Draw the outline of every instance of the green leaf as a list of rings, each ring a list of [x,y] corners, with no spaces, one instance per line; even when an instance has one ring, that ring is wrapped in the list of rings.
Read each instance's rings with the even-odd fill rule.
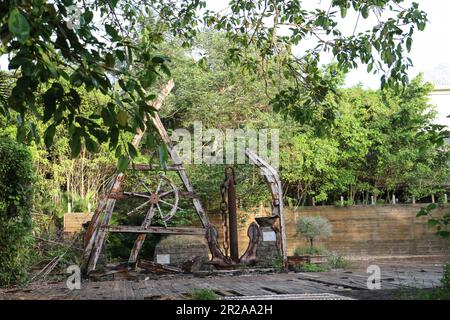
[[[159,64],[160,64],[164,63],[165,59],[164,58],[159,56],[156,56],[152,58],[152,63]]]
[[[428,211],[423,208],[416,214],[416,217],[426,216],[428,213]]]
[[[29,24],[27,20],[20,12],[17,8],[14,8],[10,13],[8,20],[8,28],[11,33],[15,36],[17,37],[18,41],[24,44],[28,38],[30,33],[30,28]]]
[[[341,15],[342,18],[346,18],[345,17],[347,13],[347,9],[346,5],[347,4],[343,5],[340,7]]]
[[[46,130],[44,134],[44,140],[45,144],[47,147],[48,149],[53,143],[53,141],[56,130],[56,126],[55,124],[51,124]]]
[[[105,30],[107,33],[107,34],[111,36],[113,40],[118,40],[120,38],[118,33],[116,29],[111,25],[110,24],[106,24],[105,26]]]
[[[128,143],[128,152],[131,157],[132,159],[133,157],[133,159],[137,157],[138,153],[135,147],[129,142]]]
[[[365,19],[368,18],[369,14],[369,9],[368,5],[364,5],[361,9],[361,13],[363,18]]]
[[[434,219],[429,219],[428,222],[428,226],[432,226],[431,227],[438,225],[439,221],[438,223],[438,220]]]
[[[129,159],[126,155],[122,155],[118,158],[117,169],[119,173],[121,173],[125,172],[128,167],[129,163]]]
[[[87,150],[92,153],[97,153],[99,150],[98,144],[91,138],[89,136],[85,136],[85,145]]]
[[[71,156],[72,158],[76,158],[79,154],[81,150],[81,144],[80,135],[77,133],[71,136],[70,143],[69,142],[71,149]]]
[[[410,37],[408,37],[406,41],[406,47],[408,52],[410,52],[412,44],[412,38]]]
[[[170,77],[171,76],[171,72],[170,70],[166,64],[162,64],[160,67],[163,72],[168,76]]]
[[[123,110],[122,110],[118,112],[117,117],[117,121],[120,126],[125,127],[127,126],[128,122],[128,114]]]
[[[102,108],[101,113],[102,118],[105,125],[111,127],[115,125],[116,123],[116,115],[114,111],[114,107],[111,104],[106,107]]]

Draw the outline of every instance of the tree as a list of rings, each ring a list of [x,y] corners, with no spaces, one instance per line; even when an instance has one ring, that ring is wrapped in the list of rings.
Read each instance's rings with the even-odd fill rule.
[[[310,243],[310,249],[313,249],[313,244],[315,239],[319,237],[325,237],[330,236],[332,232],[332,228],[330,224],[327,219],[319,216],[305,216],[298,219],[297,225],[297,232],[306,238]]]
[[[84,142],[89,151],[95,150],[95,143],[108,142],[111,149],[117,150],[121,134],[151,125],[145,121],[145,114],[153,111],[148,102],[155,98],[156,81],[164,74],[171,75],[167,63],[171,58],[158,54],[158,47],[168,35],[179,37],[183,46],[189,46],[200,29],[205,27],[223,31],[234,46],[227,51],[228,62],[239,64],[245,70],[262,77],[269,85],[275,72],[293,80],[293,85],[275,94],[272,103],[278,109],[288,108],[297,119],[308,120],[307,113],[303,112],[304,104],[307,109],[321,102],[334,85],[321,76],[318,64],[321,52],[330,51],[335,56],[340,68],[347,70],[357,67],[357,60],[367,65],[368,72],[380,73],[382,85],[408,81],[406,71],[411,62],[404,53],[411,49],[413,32],[424,29],[427,21],[426,14],[414,3],[405,8],[400,0],[332,0],[328,9],[316,8],[308,11],[300,1],[264,0],[230,1],[228,12],[213,12],[206,9],[201,17],[198,9],[205,9],[206,2],[198,0],[156,0],[141,2],[137,0],[7,0],[0,3],[2,28],[0,52],[10,55],[9,69],[16,73],[17,79],[6,104],[2,104],[0,110],[6,117],[15,111],[19,116],[17,137],[20,141],[36,139],[33,123],[28,123],[32,114],[46,124],[45,137],[48,146],[52,145],[55,127],[66,126],[70,137],[69,143],[74,157],[78,155]],[[92,115],[81,115],[78,109],[83,100],[78,91],[82,87],[89,91],[97,89],[112,99]],[[368,30],[347,34],[339,28],[339,16],[346,17],[351,11],[365,19],[375,15],[378,23]],[[292,46],[304,45],[307,37],[318,39],[310,48],[305,44],[303,56],[292,55]],[[35,107],[35,102],[41,98],[36,94],[43,85],[47,89],[43,96],[44,110],[40,113]],[[126,154],[133,159],[136,150],[121,149],[116,155]],[[136,62],[144,66],[138,73],[134,69]],[[62,80],[70,82],[67,89],[62,84]],[[156,22],[150,28],[148,21]],[[330,111],[328,119],[334,116]]]
[[[0,257],[0,286],[12,284],[20,282],[25,278],[26,267],[28,266],[30,245],[30,238],[29,234],[32,226],[31,215],[34,175],[33,174],[33,166],[30,153],[24,146],[9,138],[0,137]]]

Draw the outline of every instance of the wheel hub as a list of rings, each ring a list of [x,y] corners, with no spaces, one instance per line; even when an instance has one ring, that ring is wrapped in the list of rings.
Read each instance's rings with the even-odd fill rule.
[[[153,192],[150,196],[150,200],[152,204],[157,204],[159,202],[160,198],[158,194],[154,193]]]

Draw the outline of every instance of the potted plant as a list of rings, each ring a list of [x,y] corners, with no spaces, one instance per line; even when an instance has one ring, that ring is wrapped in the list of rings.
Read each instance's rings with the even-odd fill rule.
[[[299,219],[296,226],[297,233],[305,238],[308,241],[309,247],[299,247],[295,249],[294,256],[288,257],[288,262],[293,265],[300,265],[304,263],[325,263],[327,260],[327,250],[321,247],[315,246],[315,241],[320,237],[326,237],[331,235],[332,231],[331,225],[327,219],[319,216],[304,216]]]

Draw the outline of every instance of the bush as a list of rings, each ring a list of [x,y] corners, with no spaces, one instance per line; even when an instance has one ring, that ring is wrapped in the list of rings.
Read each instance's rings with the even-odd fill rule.
[[[33,165],[31,156],[26,147],[9,138],[0,138],[0,258],[0,286],[18,283],[24,281],[29,260],[29,250],[31,243],[31,239],[30,235],[32,226],[31,220],[31,216],[33,189]]]
[[[305,272],[325,272],[330,271],[331,268],[327,265],[325,264],[323,265],[311,263],[305,263],[300,266],[300,271]]]
[[[346,269],[350,267],[352,263],[351,262],[350,260],[344,258],[343,256],[339,255],[332,253],[334,254],[329,255],[327,265],[332,269]]]
[[[332,228],[328,220],[325,218],[318,216],[306,216],[300,218],[297,223],[297,232],[306,238],[310,243],[310,247],[313,248],[313,243],[316,238],[321,237],[325,237],[331,235]]]

